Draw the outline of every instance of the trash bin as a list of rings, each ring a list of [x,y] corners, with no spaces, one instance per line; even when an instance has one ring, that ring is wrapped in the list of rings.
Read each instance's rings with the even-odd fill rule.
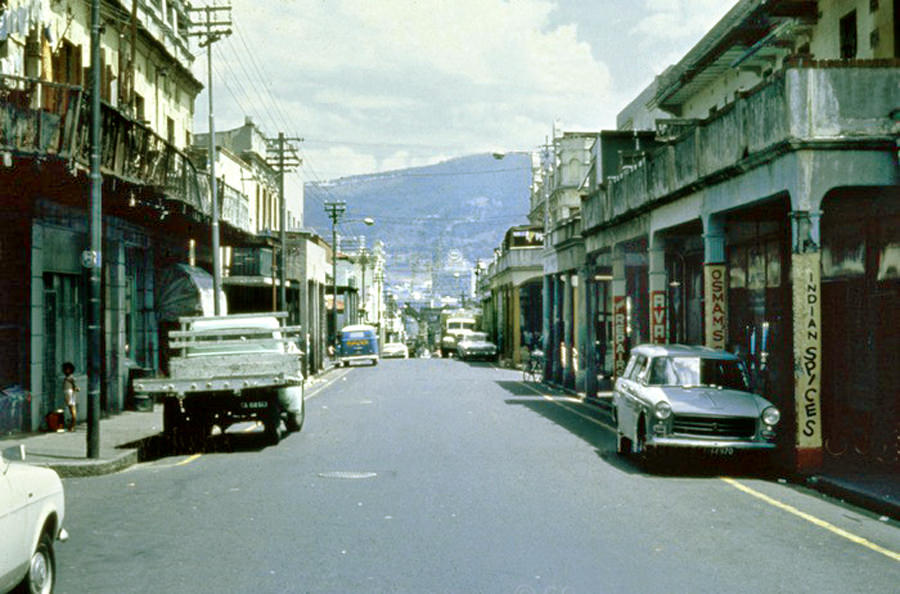
[[[58,409],[48,413],[46,416],[46,422],[48,431],[53,432],[61,432],[65,430],[65,415],[63,409]]]

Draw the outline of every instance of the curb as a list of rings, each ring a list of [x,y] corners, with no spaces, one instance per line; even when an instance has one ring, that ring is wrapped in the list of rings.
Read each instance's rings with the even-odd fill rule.
[[[840,479],[819,475],[813,475],[797,482],[798,483],[831,497],[839,499],[849,504],[866,509],[875,513],[900,521],[900,502],[894,502],[890,497],[880,496],[861,490],[853,485]]]
[[[89,460],[63,463],[41,462],[34,465],[50,468],[63,478],[70,478],[96,476],[114,473],[136,464],[139,460],[138,449],[130,449],[119,454],[110,459],[93,461]]]

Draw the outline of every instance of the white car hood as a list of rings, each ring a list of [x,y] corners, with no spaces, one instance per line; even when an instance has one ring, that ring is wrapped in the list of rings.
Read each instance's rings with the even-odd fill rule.
[[[675,414],[687,414],[757,417],[767,405],[763,399],[753,394],[736,390],[722,389],[707,387],[684,388],[680,387],[656,388],[658,399],[668,401]]]

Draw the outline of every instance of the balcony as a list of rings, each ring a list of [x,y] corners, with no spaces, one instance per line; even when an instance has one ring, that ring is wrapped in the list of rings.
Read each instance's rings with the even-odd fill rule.
[[[679,126],[665,126],[668,143],[646,154],[646,158],[609,180],[606,191],[599,191],[584,203],[585,229],[612,224],[627,219],[656,205],[693,192],[700,188],[770,162],[788,152],[802,149],[835,148],[889,149],[896,133],[888,116],[900,103],[900,92],[896,83],[900,69],[896,62],[857,62],[851,63],[814,63],[810,66],[791,66],[771,80],[738,97],[736,101],[706,120],[691,123],[680,119]]]
[[[90,165],[90,98],[83,88],[0,74],[0,152],[42,160],[55,160],[65,163],[71,172],[79,168],[87,170]],[[184,154],[142,124],[129,118],[105,102],[101,107],[101,173],[147,189],[163,198],[191,208],[197,214],[209,216],[210,208],[208,196],[192,163]]]

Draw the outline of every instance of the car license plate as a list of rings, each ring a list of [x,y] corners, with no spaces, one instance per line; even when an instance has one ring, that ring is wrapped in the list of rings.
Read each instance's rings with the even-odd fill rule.
[[[264,409],[268,408],[268,401],[241,401],[241,408],[248,409]]]
[[[713,456],[730,456],[734,454],[734,448],[730,447],[711,447],[706,449],[707,453]]]

